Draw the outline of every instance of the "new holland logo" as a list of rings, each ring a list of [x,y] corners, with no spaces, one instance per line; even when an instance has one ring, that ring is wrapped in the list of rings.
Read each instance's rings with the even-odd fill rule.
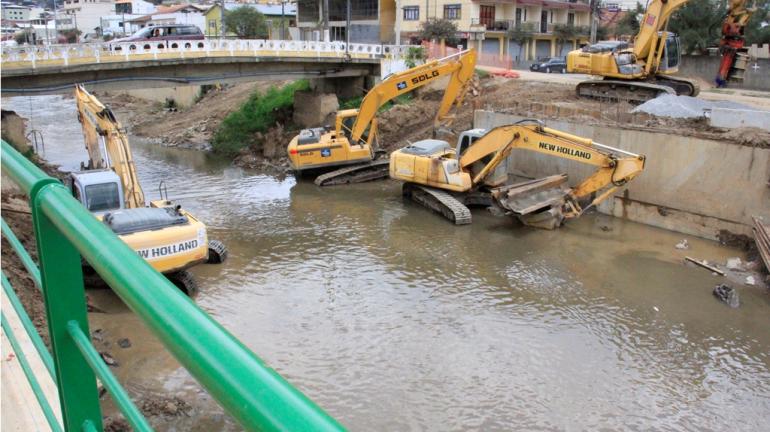
[[[179,254],[196,249],[200,243],[198,239],[192,239],[169,245],[137,250],[137,253],[143,258],[150,261],[156,259],[162,258]]]
[[[590,160],[592,156],[590,152],[578,150],[544,142],[540,142],[538,147],[552,152],[565,154],[569,156],[581,158],[588,160]]]
[[[406,88],[407,86],[406,80],[401,82],[397,83],[397,88],[398,90],[402,90]]]

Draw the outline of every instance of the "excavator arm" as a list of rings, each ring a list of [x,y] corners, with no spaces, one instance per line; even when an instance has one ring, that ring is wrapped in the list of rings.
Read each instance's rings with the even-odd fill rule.
[[[473,185],[477,185],[504,160],[513,149],[523,149],[591,165],[598,169],[571,190],[567,200],[572,211],[567,213],[565,217],[578,216],[581,212],[576,200],[608,188],[595,198],[589,207],[597,204],[611,195],[619,187],[624,185],[643,171],[646,157],[597,143],[590,139],[577,136],[546,127],[540,124],[515,124],[495,128],[489,131],[460,156],[459,163],[461,168],[467,169],[474,163],[493,153],[495,155],[472,180]],[[503,187],[492,193],[499,199],[504,193],[510,191],[510,187]]]
[[[648,67],[654,63],[653,59],[660,56],[660,52],[662,49],[661,41],[665,41],[665,34],[659,37],[659,32],[665,29],[672,14],[691,0],[652,0],[649,4],[640,25],[640,29],[634,41],[634,53],[638,59],[646,59]]]
[[[89,168],[95,169],[106,168],[112,168],[120,179],[123,189],[126,208],[140,208],[145,206],[144,194],[137,178],[136,170],[125,129],[121,125],[110,109],[106,107],[97,99],[85,90],[83,86],[77,84],[75,91],[78,113],[78,118],[81,124],[89,157]]]
[[[444,58],[428,62],[422,65],[389,76],[369,91],[362,102],[354,123],[350,131],[351,143],[359,143],[367,129],[371,126],[379,108],[389,101],[401,95],[412,91],[446,76],[450,76],[448,84],[434,122],[434,128],[438,126],[447,119],[451,110],[461,105],[469,84],[473,76],[476,60],[476,53],[473,48]]]

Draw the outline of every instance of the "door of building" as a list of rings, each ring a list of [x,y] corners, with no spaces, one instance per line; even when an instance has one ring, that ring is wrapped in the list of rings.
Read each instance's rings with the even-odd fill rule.
[[[491,6],[481,5],[480,8],[480,24],[485,25],[487,30],[493,29],[495,17],[495,6]]]

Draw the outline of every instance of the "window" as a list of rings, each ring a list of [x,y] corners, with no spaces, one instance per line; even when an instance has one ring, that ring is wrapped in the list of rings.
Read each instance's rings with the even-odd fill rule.
[[[409,6],[403,8],[403,20],[408,21],[415,21],[419,20],[419,6]]]
[[[492,29],[494,27],[495,13],[495,6],[491,6],[481,5],[480,8],[480,21],[479,19],[480,24],[485,25],[488,30]]]
[[[85,191],[87,202],[87,208],[91,211],[101,211],[115,209],[119,209],[120,207],[118,187],[117,183],[103,183],[103,184],[86,185]]]
[[[573,13],[568,13],[567,17],[567,21],[568,25],[574,25],[575,23],[575,14]]]
[[[452,4],[450,5],[444,5],[444,19],[453,20],[461,20],[461,4]]]

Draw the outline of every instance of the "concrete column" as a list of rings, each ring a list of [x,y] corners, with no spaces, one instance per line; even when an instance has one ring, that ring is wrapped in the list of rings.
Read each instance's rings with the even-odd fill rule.
[[[355,97],[362,96],[365,92],[365,77],[359,77],[331,78],[323,78],[311,80],[310,83],[311,89],[316,93],[328,93],[335,94],[341,99],[350,99]]]
[[[553,38],[550,40],[551,44],[551,48],[550,52],[551,52],[550,56],[553,57],[557,56],[556,55],[556,40],[557,39]]]

